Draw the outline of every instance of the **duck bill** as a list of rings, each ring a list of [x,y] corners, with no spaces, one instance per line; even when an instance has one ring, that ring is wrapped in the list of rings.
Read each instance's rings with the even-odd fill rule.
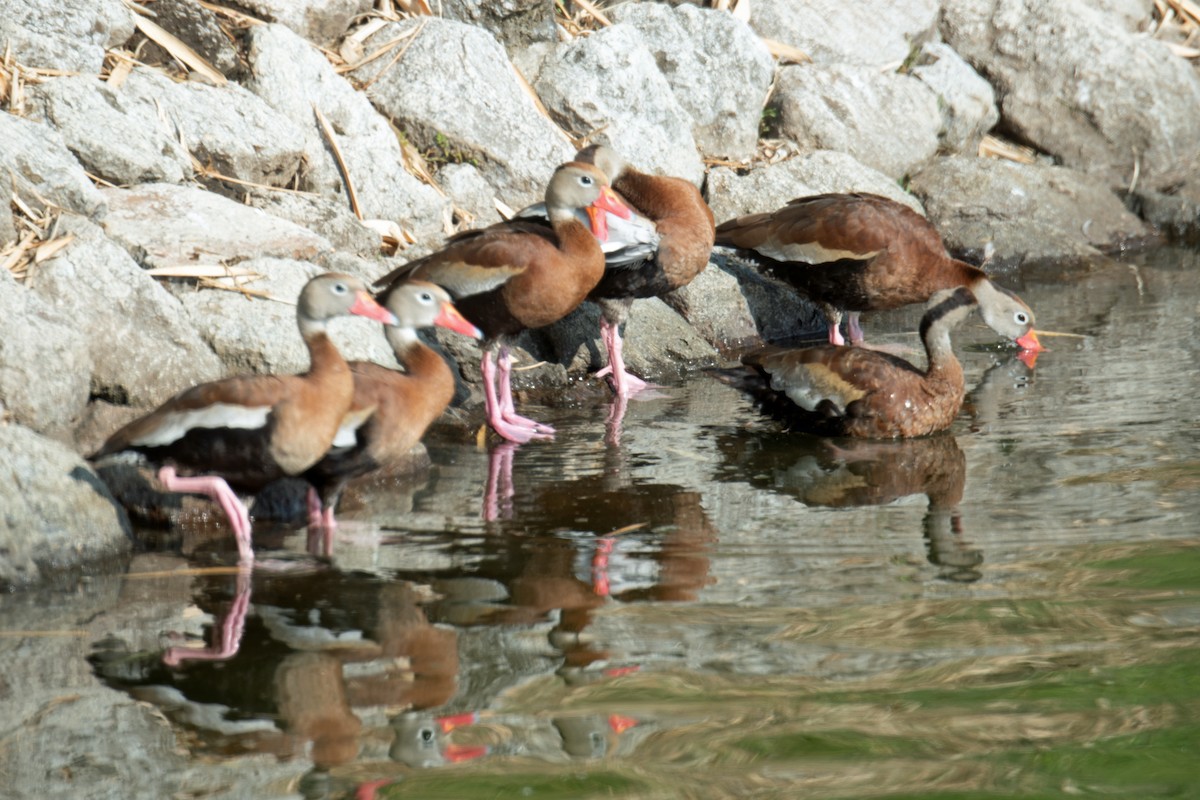
[[[483,335],[479,328],[470,322],[450,303],[443,303],[440,312],[434,321],[435,325],[440,326],[475,339],[482,339]]]
[[[600,196],[590,205],[586,209],[594,236],[600,241],[604,242],[608,240],[608,233],[607,214],[612,214],[623,219],[631,219],[633,215],[632,210],[608,187],[602,187]]]
[[[1029,332],[1015,340],[1018,347],[1025,351],[1033,353],[1043,352],[1046,349],[1041,344],[1035,332],[1032,328]]]
[[[349,308],[349,313],[371,319],[387,325],[398,325],[399,321],[396,316],[378,303],[365,291],[358,291],[354,304]]]

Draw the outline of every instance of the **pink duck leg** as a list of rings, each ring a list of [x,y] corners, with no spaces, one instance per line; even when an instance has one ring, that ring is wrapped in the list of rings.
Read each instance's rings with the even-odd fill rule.
[[[552,438],[555,431],[553,427],[536,421],[516,413],[514,400],[511,389],[511,380],[512,362],[511,355],[507,347],[502,345],[498,361],[499,378],[498,385],[503,418],[513,424],[532,428],[536,434],[547,434],[536,438]]]
[[[251,564],[255,560],[251,542],[251,524],[247,509],[224,479],[213,476],[191,477],[186,478],[178,476],[174,467],[164,466],[159,471],[158,478],[167,490],[173,492],[203,494],[219,504],[227,516],[235,534],[239,551],[239,564]]]
[[[250,570],[240,568],[237,575],[236,592],[233,604],[221,623],[219,640],[213,647],[198,650],[190,647],[169,647],[161,658],[167,666],[177,666],[185,660],[220,661],[230,659],[238,652],[243,634],[251,596],[250,585]]]
[[[492,352],[485,350],[481,364],[481,370],[484,384],[486,413],[489,425],[502,437],[510,442],[525,443],[538,436],[532,428],[511,423],[504,419],[502,404],[497,391],[497,372]]]
[[[601,315],[601,337],[605,345],[608,355],[608,365],[595,373],[596,378],[611,374],[616,394],[626,397],[646,389],[649,384],[627,371],[623,359],[623,343],[618,324],[610,322],[607,318]]]

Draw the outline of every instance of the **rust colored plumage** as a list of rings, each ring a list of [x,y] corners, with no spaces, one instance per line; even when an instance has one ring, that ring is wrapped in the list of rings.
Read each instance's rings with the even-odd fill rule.
[[[936,292],[961,286],[969,288],[978,299],[985,322],[1003,336],[1016,340],[1028,336],[1033,328],[1033,312],[1013,294],[995,286],[981,269],[949,257],[939,234],[924,217],[903,204],[876,195],[858,194],[826,194],[796,199],[774,212],[741,216],[717,226],[716,244],[738,249],[765,274],[793,286],[820,306],[829,321],[831,343],[842,344],[838,328],[843,310],[851,312],[849,324],[851,342],[863,339],[857,320],[858,312],[891,309],[928,300]]]
[[[158,475],[168,490],[204,493],[220,503],[228,515],[237,535],[243,562],[252,559],[249,516],[229,485],[252,492],[279,478],[300,475],[320,459],[329,448],[353,397],[353,380],[350,369],[326,333],[326,322],[339,315],[358,314],[382,321],[395,321],[393,316],[373,301],[358,278],[329,272],[308,281],[297,305],[297,320],[310,356],[310,368],[305,374],[241,376],[202,384],[181,392],[154,411],[126,425],[111,436],[91,458],[98,459],[124,451],[139,452],[155,463],[167,465]],[[176,471],[201,477],[178,477]]]
[[[796,349],[768,347],[745,354],[742,360],[751,370],[724,377],[803,430],[824,435],[864,438],[891,438],[923,436],[949,427],[959,412],[964,398],[964,373],[950,346],[949,332],[977,306],[969,290],[961,289],[940,293],[921,320],[921,337],[927,353],[927,367],[923,370],[892,355],[860,347],[828,345]]]
[[[483,372],[489,420],[495,430],[509,440],[519,442],[551,437],[554,429],[515,414],[511,394],[509,357],[504,339],[522,331],[551,324],[572,312],[595,286],[604,272],[604,255],[590,229],[574,215],[580,209],[591,215],[608,211],[629,213],[610,190],[606,176],[593,165],[570,161],[557,169],[547,188],[546,199],[550,228],[526,221],[510,221],[455,235],[442,250],[393,271],[375,283],[386,287],[403,278],[427,280],[448,289],[461,313],[485,333]],[[498,349],[498,373],[492,350]]]

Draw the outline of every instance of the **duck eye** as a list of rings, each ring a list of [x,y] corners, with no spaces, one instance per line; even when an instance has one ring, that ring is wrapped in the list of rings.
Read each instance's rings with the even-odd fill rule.
[[[345,283],[340,282],[333,284],[332,291],[336,294],[346,294],[349,290],[348,286]]]
[[[580,183],[585,186],[590,186],[594,184],[594,180],[591,176],[583,175],[580,178]]]
[[[1028,324],[1029,320],[1028,316],[1026,313],[1018,311],[1014,314],[1014,318],[1017,323],[1021,325]]]
[[[433,297],[431,293],[427,292],[422,292],[417,298],[423,303],[429,303],[433,302]]]

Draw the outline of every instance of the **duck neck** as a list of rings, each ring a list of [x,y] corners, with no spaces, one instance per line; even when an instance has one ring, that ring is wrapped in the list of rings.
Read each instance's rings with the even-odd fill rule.
[[[349,368],[341,354],[328,335],[325,322],[300,318],[299,323],[300,332],[309,352],[310,366],[306,374],[312,377],[322,376],[325,380],[334,379],[340,376],[345,376],[345,380],[352,385]]]
[[[920,325],[920,335],[927,354],[927,375],[931,377],[940,373],[955,372],[961,376],[961,368],[954,354],[950,339],[950,331],[960,323],[975,307],[976,301],[972,293],[963,287],[955,290],[941,293],[922,318]]]

